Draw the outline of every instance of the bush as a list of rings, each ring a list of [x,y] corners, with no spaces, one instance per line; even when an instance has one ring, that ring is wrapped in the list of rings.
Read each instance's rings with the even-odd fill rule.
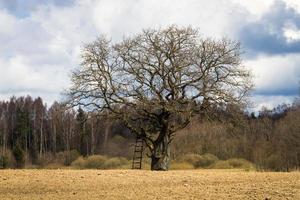
[[[263,167],[268,170],[272,170],[279,171],[283,168],[282,167],[281,159],[277,154],[274,154],[270,155],[270,156],[266,158],[265,163]]]
[[[207,168],[214,164],[218,159],[217,157],[211,154],[197,155],[199,154],[189,154],[182,156],[179,160],[179,162],[186,163],[188,163],[194,166],[194,168]]]
[[[68,166],[69,165],[78,158],[80,157],[80,153],[76,150],[75,149],[71,150],[68,154],[68,151],[64,151],[60,152],[57,153],[56,156],[55,162],[58,163],[63,164]]]
[[[127,140],[122,136],[120,135],[115,135],[113,138],[113,140],[115,140],[117,142],[123,142]]]
[[[201,158],[201,156],[197,154],[187,154],[183,156],[179,159],[179,162],[183,162],[188,163],[194,166],[195,167],[196,167],[198,162]]]
[[[192,164],[185,162],[174,162],[176,163],[172,163],[170,166],[170,169],[173,170],[179,170],[190,169],[194,169],[194,166]]]
[[[102,155],[92,155],[94,156],[89,156],[86,160],[86,166],[84,167],[91,169],[104,169],[104,165],[107,159],[107,157]]]
[[[11,151],[7,149],[3,154],[3,155],[0,156],[0,169],[1,167],[4,168],[14,168],[12,167],[16,166],[16,162],[12,152]]]
[[[105,169],[112,169],[119,168],[121,166],[130,164],[128,163],[130,162],[126,159],[121,157],[113,157],[115,158],[111,158],[105,161],[104,166]]]
[[[1,155],[0,158],[0,170],[1,168],[4,169],[8,167],[8,157],[5,155]]]
[[[66,154],[65,165],[69,166],[67,165],[69,165],[79,157],[80,157],[80,153],[76,150],[74,150],[76,149],[72,150],[69,152],[69,156],[67,151]]]
[[[234,168],[248,169],[253,168],[253,164],[247,160],[246,159],[238,158],[233,158],[228,160],[230,166],[232,166]]]
[[[219,160],[218,159],[218,158],[212,154],[203,154],[205,155],[201,155],[201,156],[197,162],[196,163],[195,167],[198,168],[207,168],[212,165]]]
[[[86,165],[86,161],[81,155],[80,157],[76,159],[76,160],[71,163],[71,166],[79,169],[83,169],[87,166],[84,165]]]
[[[126,158],[120,157],[107,158],[106,156],[100,155],[94,155],[86,158],[80,157],[73,162],[72,162],[71,166],[72,166],[79,169],[109,169],[124,168],[124,166],[128,167],[130,163],[129,162]]]
[[[36,162],[36,163],[39,167],[43,167],[53,162],[54,160],[53,154],[48,152],[49,153],[46,153],[40,157],[39,155],[38,158]]]
[[[25,157],[24,153],[19,144],[15,145],[17,146],[14,146],[13,150],[13,154],[16,161],[16,168],[23,168],[25,164]]]
[[[86,158],[80,157],[76,160],[72,162],[71,166],[76,167],[74,168],[85,169],[103,169],[105,168],[104,165],[107,159],[107,157],[106,156],[98,155],[94,155]]]
[[[233,167],[229,164],[228,160],[224,161],[225,160],[220,160],[216,162],[211,166],[211,168],[216,169],[230,169]]]
[[[55,163],[50,163],[43,167],[46,169],[61,169],[65,167],[66,166],[60,163],[56,163],[54,162]]]

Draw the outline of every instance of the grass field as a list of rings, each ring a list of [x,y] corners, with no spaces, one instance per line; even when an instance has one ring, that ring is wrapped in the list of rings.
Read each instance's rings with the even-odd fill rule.
[[[269,199],[300,199],[300,172],[282,173],[260,172],[249,172],[234,170],[176,170],[165,172],[139,171],[127,170],[0,170],[0,200],[23,199],[29,200],[42,199],[93,199],[97,200],[106,199],[225,199],[258,199],[262,200]]]

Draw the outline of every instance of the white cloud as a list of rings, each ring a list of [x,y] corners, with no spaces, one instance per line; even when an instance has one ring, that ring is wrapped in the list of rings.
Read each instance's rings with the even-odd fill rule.
[[[245,61],[245,65],[253,71],[254,76],[254,80],[258,93],[266,93],[275,94],[279,91],[288,95],[292,91],[297,90],[300,78],[300,69],[299,65],[300,61],[300,54],[287,54],[289,55],[269,56],[261,56],[255,59],[256,60],[251,60]]]
[[[300,30],[298,30],[295,28],[286,28],[284,31],[284,35],[289,43],[295,42],[296,41],[300,41]]]
[[[189,25],[200,28],[200,32],[205,36],[216,37],[234,37],[234,31],[250,20],[254,20],[265,12],[275,0],[255,0],[251,1],[245,0],[188,0],[184,1],[178,0],[154,0],[150,1],[144,0],[87,0],[83,1],[77,0],[71,5],[62,7],[51,4],[40,4],[25,18],[18,18],[4,10],[0,10],[0,98],[22,94],[41,95],[49,103],[59,97],[59,93],[69,85],[69,72],[80,64],[80,49],[83,44],[92,41],[101,33],[105,33],[114,40],[119,40],[125,35],[131,35],[149,27],[160,27],[172,24]],[[284,88],[288,84],[294,84],[296,78],[287,78],[293,75],[297,62],[300,63],[300,57],[295,55],[290,57],[261,57],[257,60],[246,61],[247,65],[252,66],[257,77],[255,81],[259,89],[277,88]]]
[[[257,113],[258,112],[263,108],[272,109],[279,105],[280,104],[284,103],[287,104],[292,105],[295,99],[295,96],[269,96],[261,95],[257,95],[251,98],[251,99],[253,103],[253,108],[251,109],[252,111]]]
[[[276,1],[274,0],[240,0],[233,0],[231,1],[242,6],[248,10],[251,14],[256,15],[256,17],[260,17],[263,13],[267,11],[271,5]]]

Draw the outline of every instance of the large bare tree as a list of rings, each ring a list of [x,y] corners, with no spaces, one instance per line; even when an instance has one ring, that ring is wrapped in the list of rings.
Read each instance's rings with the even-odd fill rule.
[[[228,104],[242,104],[252,86],[250,73],[241,64],[239,43],[225,39],[221,40],[206,39],[201,37],[195,28],[171,26],[164,29],[148,29],[133,37],[123,39],[120,43],[113,44],[103,36],[83,47],[81,68],[73,73],[70,94],[72,105],[84,105],[89,109],[94,109],[122,120],[131,131],[144,140],[151,154],[151,170],[168,170],[170,157],[170,143],[175,132],[188,125],[193,114],[199,112],[204,112],[212,106],[217,107],[224,107]]]

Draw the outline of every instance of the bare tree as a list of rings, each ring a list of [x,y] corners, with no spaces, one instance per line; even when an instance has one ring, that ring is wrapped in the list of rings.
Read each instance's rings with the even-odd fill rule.
[[[165,29],[154,30],[152,29],[144,30],[141,34],[125,39],[121,43],[113,44],[102,36],[84,47],[82,54],[82,67],[73,73],[70,94],[72,105],[82,105],[110,115],[122,120],[131,131],[144,140],[151,154],[151,170],[168,170],[170,158],[170,146],[174,133],[188,125],[194,113],[207,111],[210,107],[224,107],[228,104],[242,104],[252,86],[250,73],[241,64],[239,43],[225,39],[221,40],[203,39],[195,29],[189,27],[185,28],[171,26]]]

